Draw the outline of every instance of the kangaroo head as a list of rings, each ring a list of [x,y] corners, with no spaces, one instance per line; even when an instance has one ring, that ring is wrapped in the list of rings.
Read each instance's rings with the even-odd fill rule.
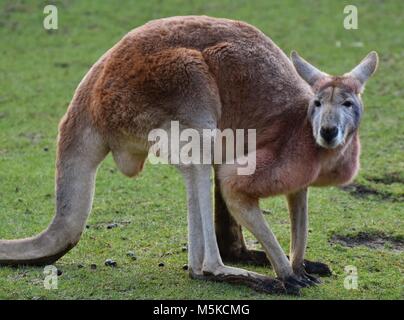
[[[314,137],[318,145],[325,148],[332,149],[344,145],[349,138],[358,129],[363,109],[363,104],[361,98],[362,93],[366,82],[375,71],[378,64],[378,56],[376,52],[371,52],[351,71],[341,76],[331,76],[319,70],[306,61],[293,51],[291,55],[291,58],[297,72],[312,88],[314,95],[310,103],[308,110],[308,117],[312,125]]]

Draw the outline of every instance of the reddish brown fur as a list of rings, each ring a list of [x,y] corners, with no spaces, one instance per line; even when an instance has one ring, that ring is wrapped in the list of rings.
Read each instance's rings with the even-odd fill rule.
[[[337,87],[343,89],[343,90],[348,92],[352,92],[356,94],[360,94],[361,92],[362,86],[360,82],[350,77],[338,76],[332,76],[334,77],[319,79],[312,87],[314,92],[319,92],[324,90],[329,87]]]
[[[340,109],[346,103],[338,100],[338,109],[332,108],[334,92],[360,93],[364,83],[377,66],[377,53],[372,53],[354,70],[354,80],[350,74],[340,77],[330,77],[307,66],[296,54],[292,54],[294,66],[286,55],[263,33],[246,23],[224,19],[191,16],[167,18],[150,22],[132,31],[99,59],[79,85],[67,112],[60,125],[56,179],[56,215],[46,230],[34,237],[14,240],[0,240],[0,264],[26,264],[51,263],[72,248],[79,240],[91,207],[97,168],[108,152],[112,152],[116,164],[125,175],[132,177],[142,170],[150,145],[147,137],[151,130],[167,126],[170,121],[179,121],[182,127],[198,129],[256,129],[257,143],[256,170],[251,176],[236,175],[237,165],[217,165],[215,178],[222,193],[217,199],[225,200],[232,212],[261,242],[281,282],[240,269],[227,267],[222,262],[214,235],[210,197],[210,166],[179,166],[186,182],[188,197],[190,275],[197,277],[213,274],[213,279],[228,281],[240,280],[273,291],[272,282],[280,286],[274,292],[287,292],[287,286],[293,286],[293,276],[307,284],[313,284],[313,280],[301,273],[307,234],[307,186],[342,184],[351,180],[358,170],[360,145],[357,130],[362,109]],[[258,206],[258,198],[287,193],[291,216],[292,244],[290,262],[265,222]],[[339,110],[347,118],[344,134],[332,150],[317,137],[317,132],[323,129],[322,117],[318,116],[317,93],[324,94],[326,121],[332,119],[332,110]],[[236,230],[228,239],[241,238],[241,228],[228,217],[226,221]]]
[[[253,128],[257,130],[257,170],[252,176],[235,176],[235,168],[221,170],[219,176],[223,183],[254,198],[289,193],[309,185],[341,184],[350,181],[357,171],[359,152],[359,140],[356,134],[348,145],[334,150],[326,150],[316,145],[307,116],[307,109],[314,92],[298,75],[287,57],[273,42],[257,29],[242,22],[204,17],[176,17],[151,22],[130,32],[102,58],[79,89],[77,95],[86,95],[80,106],[90,112],[93,124],[102,133],[112,149],[121,142],[121,137],[145,138],[149,130],[160,127],[167,119],[181,121],[188,125],[204,112],[210,112],[220,128]],[[336,77],[319,81],[314,86],[314,91],[323,89],[329,86],[336,86],[359,92],[360,85],[353,80],[342,77]],[[73,118],[80,115],[72,106],[67,117]],[[137,152],[147,154],[147,141]],[[198,106],[192,105],[192,101],[199,101]],[[334,164],[330,167],[330,158]]]

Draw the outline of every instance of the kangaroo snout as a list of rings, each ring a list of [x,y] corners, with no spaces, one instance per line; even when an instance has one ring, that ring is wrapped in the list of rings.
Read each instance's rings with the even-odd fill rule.
[[[339,131],[338,127],[334,126],[328,127],[323,127],[325,126],[321,127],[320,132],[321,137],[328,143],[331,143],[337,136]]]

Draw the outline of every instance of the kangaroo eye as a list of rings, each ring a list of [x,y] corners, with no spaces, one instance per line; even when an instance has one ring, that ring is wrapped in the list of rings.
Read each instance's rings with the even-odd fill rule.
[[[346,107],[352,107],[352,105],[353,105],[351,101],[345,101],[342,105]]]
[[[321,102],[319,100],[315,100],[314,103],[314,104],[316,107],[320,107],[321,106]]]

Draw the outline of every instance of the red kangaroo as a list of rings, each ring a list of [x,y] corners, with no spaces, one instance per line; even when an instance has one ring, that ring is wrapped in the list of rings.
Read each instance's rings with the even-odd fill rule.
[[[56,168],[56,215],[46,230],[34,237],[16,240],[0,240],[0,265],[49,264],[60,258],[78,243],[91,208],[97,167],[108,153],[112,153],[118,167],[126,176],[133,177],[141,171],[149,151],[148,133],[155,128],[170,128],[170,121],[178,121],[183,129],[252,129],[256,129],[255,172],[250,175],[237,175],[238,164],[200,164],[176,165],[185,178],[188,201],[188,221],[189,271],[192,278],[243,283],[264,292],[298,294],[301,288],[318,283],[318,278],[309,273],[319,265],[304,260],[307,238],[307,191],[310,186],[342,185],[351,181],[358,171],[360,147],[358,129],[363,108],[361,96],[365,83],[377,68],[378,56],[374,51],[351,71],[341,76],[332,76],[320,71],[292,51],[291,60],[261,31],[243,22],[199,16],[169,18],[152,21],[130,32],[95,63],[79,85],[67,111],[60,124]],[[280,194],[286,195],[291,221],[291,244],[289,260],[268,225],[258,205],[259,199]],[[276,273],[277,279],[223,264],[219,249],[229,259],[255,256],[262,260],[262,253],[247,251],[241,235],[241,226],[250,230],[259,241]],[[215,172],[218,246],[212,212],[211,178],[213,166]]]

